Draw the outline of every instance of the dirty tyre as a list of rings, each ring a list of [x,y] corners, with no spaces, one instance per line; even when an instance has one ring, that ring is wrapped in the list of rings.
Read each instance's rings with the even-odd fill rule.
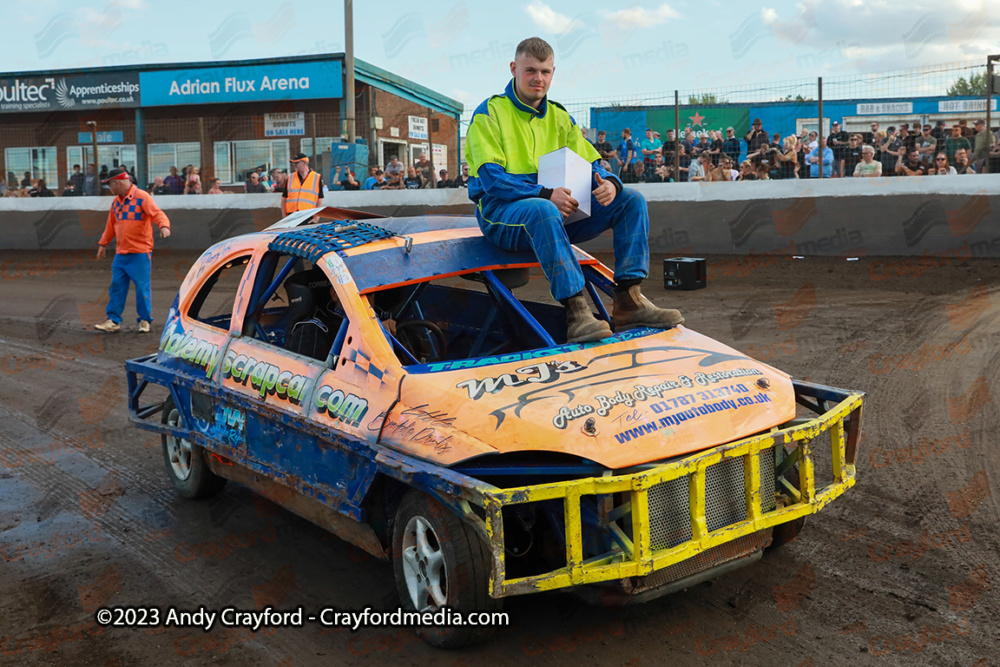
[[[805,524],[806,517],[802,516],[792,521],[774,526],[772,530],[772,542],[764,551],[771,551],[795,540]],[[799,467],[796,463],[783,474],[786,478],[794,483],[799,479]]]
[[[491,562],[487,545],[472,528],[439,502],[422,493],[410,491],[403,498],[396,512],[393,533],[393,563],[397,590],[403,609],[409,611],[432,611],[445,607],[459,613],[496,611],[502,607],[502,601],[491,598],[488,592]],[[452,627],[417,627],[417,634],[430,644],[442,648],[457,648],[483,642],[493,634],[492,626],[456,626]]]
[[[770,551],[778,548],[796,539],[805,524],[805,517],[803,516],[792,521],[774,526],[772,533],[772,541],[765,551]]]
[[[165,434],[161,434],[162,446],[167,473],[174,487],[181,496],[190,499],[206,498],[216,494],[225,486],[227,480],[212,473],[203,459],[203,448],[189,441]],[[171,395],[164,403],[162,413],[162,423],[177,427],[181,422],[180,414]]]

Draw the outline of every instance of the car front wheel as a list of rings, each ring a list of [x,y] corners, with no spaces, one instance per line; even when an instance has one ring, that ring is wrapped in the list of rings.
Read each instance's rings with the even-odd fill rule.
[[[491,598],[488,591],[491,563],[488,547],[474,529],[437,501],[422,493],[410,491],[403,498],[396,512],[393,534],[393,557],[396,586],[404,611],[433,612],[445,608],[464,615],[470,612],[491,612],[502,608],[502,601]],[[448,626],[426,626],[418,628],[418,634],[430,644],[443,648],[457,648],[485,641],[494,631],[490,625],[455,625]]]

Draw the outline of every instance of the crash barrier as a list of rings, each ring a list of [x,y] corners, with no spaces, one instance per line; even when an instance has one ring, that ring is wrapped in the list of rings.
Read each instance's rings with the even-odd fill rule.
[[[1000,174],[962,176],[867,179],[839,179],[722,183],[642,184],[635,186],[649,201],[651,252],[684,255],[713,254],[811,256],[933,256],[945,261],[970,257],[1000,257]],[[36,249],[69,250],[93,247],[104,228],[111,198],[83,197],[75,198],[0,198],[0,249]],[[158,240],[156,245],[181,250],[200,250],[224,238],[265,228],[281,217],[280,196],[272,194],[206,196],[162,196],[156,200],[172,220],[173,234],[169,240]],[[431,213],[472,214],[465,188],[440,190],[330,192],[325,203],[392,216],[410,216]],[[582,245],[592,253],[612,250],[611,232]]]

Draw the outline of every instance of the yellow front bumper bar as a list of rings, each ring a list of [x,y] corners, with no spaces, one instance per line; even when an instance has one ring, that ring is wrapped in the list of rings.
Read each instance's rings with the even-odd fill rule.
[[[495,597],[517,595],[645,575],[693,557],[713,547],[821,510],[855,483],[855,462],[860,426],[863,393],[839,393],[847,397],[820,416],[806,422],[721,445],[680,460],[636,473],[503,489],[484,493],[487,527],[493,559],[493,573],[489,592]],[[566,566],[540,575],[506,579],[502,510],[513,505],[561,499],[564,507]],[[614,521],[607,526],[625,546],[584,561],[581,513],[581,496],[619,494],[630,494],[631,535],[639,538],[631,541]],[[670,548],[652,550],[649,505],[649,488],[686,476],[688,481],[691,539]],[[714,531],[708,530],[706,518],[706,469],[723,461],[743,457],[746,519]],[[760,459],[759,452],[795,443],[798,449],[799,489],[787,489],[790,504],[767,511],[762,509]],[[811,441],[825,431],[830,431],[833,482],[816,490],[815,457]]]

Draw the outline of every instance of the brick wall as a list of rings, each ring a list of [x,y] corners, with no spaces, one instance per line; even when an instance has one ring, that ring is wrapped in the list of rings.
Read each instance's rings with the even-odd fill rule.
[[[383,127],[375,133],[377,138],[405,141],[409,144],[427,144],[424,140],[410,139],[408,135],[409,123],[409,116],[428,117],[429,108],[380,90],[375,90],[375,113],[383,119]],[[433,143],[447,146],[447,163],[450,178],[454,178],[458,171],[458,121],[453,117],[440,113],[435,113],[429,118],[438,120],[438,130],[430,132]],[[370,164],[381,164],[380,156],[374,155],[370,156]],[[398,136],[392,136],[392,128],[398,128]],[[409,161],[403,160],[408,165]],[[377,152],[377,142],[375,148]]]

